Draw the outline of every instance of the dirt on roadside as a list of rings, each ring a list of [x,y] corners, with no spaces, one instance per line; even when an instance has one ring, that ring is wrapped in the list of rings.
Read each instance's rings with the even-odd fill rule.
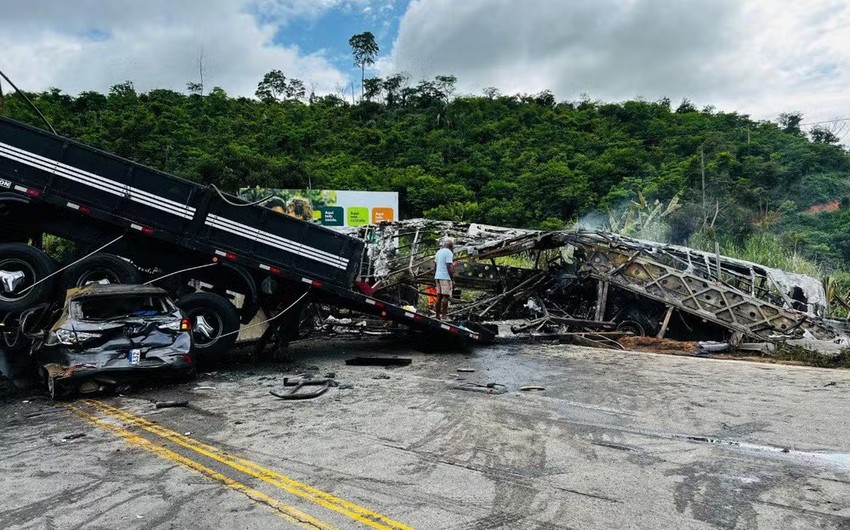
[[[681,354],[685,355],[694,354],[698,352],[700,348],[698,343],[694,341],[680,341],[655,337],[635,336],[628,336],[617,340],[625,349],[634,351],[671,354]]]

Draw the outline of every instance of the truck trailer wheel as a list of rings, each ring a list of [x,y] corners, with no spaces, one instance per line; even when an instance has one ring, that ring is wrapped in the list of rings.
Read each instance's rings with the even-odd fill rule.
[[[126,284],[135,284],[140,283],[141,278],[138,270],[135,266],[116,255],[105,253],[97,253],[68,268],[64,275],[64,285],[66,289],[85,286],[91,283]]]
[[[196,292],[178,299],[177,305],[191,321],[196,355],[201,362],[212,360],[228,352],[233,346],[237,338],[237,331],[240,325],[239,315],[233,304],[220,295],[204,292]]]
[[[26,309],[48,300],[53,293],[54,283],[52,278],[37,284],[36,283],[46,278],[55,271],[55,265],[52,259],[42,251],[31,246],[21,243],[6,243],[0,245],[0,314]]]

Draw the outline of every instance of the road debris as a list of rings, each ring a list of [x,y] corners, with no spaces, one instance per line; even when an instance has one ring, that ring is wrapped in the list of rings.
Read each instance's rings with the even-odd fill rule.
[[[531,391],[545,391],[545,387],[537,385],[527,385],[520,387],[520,391],[528,392]]]
[[[166,408],[183,407],[187,407],[189,403],[188,401],[159,401],[155,403],[155,408],[158,409]]]
[[[490,394],[502,394],[507,393],[507,388],[504,384],[494,383],[481,384],[470,382],[466,382],[462,383],[458,383],[451,386],[452,389]]]
[[[700,353],[720,353],[724,352],[729,351],[731,346],[728,342],[706,341],[699,341]]]
[[[324,394],[327,390],[333,386],[338,386],[337,381],[330,378],[312,379],[300,378],[296,380],[292,380],[288,378],[284,378],[283,384],[285,388],[283,392],[270,391],[270,394],[280,399],[289,400],[301,400],[312,399]],[[299,391],[306,386],[318,386],[318,389],[308,392],[301,392]]]
[[[345,365],[356,366],[371,366],[392,367],[407,366],[412,363],[412,359],[408,358],[384,357],[358,357],[345,360]]]

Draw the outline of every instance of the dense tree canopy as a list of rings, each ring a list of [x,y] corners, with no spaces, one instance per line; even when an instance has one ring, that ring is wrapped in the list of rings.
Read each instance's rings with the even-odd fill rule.
[[[744,115],[697,108],[687,100],[673,107],[668,100],[609,103],[587,100],[557,102],[552,93],[508,96],[491,87],[481,96],[454,96],[456,78],[446,75],[412,84],[405,74],[364,80],[364,99],[357,105],[348,104],[341,95],[311,96],[306,102],[304,83],[272,70],[259,84],[256,99],[230,97],[218,87],[203,95],[190,88],[188,95],[164,89],[138,93],[130,82],[115,86],[106,94],[85,92],[73,97],[55,89],[31,96],[61,134],[183,177],[233,190],[241,186],[312,187],[400,191],[402,214],[407,217],[424,215],[523,227],[564,226],[591,213],[624,208],[639,196],[666,202],[678,195],[681,207],[668,217],[672,239],[682,243],[695,233],[712,233],[741,242],[754,233],[772,232],[809,256],[837,263],[850,258],[850,159],[828,128],[802,132],[803,116],[786,112],[776,122],[754,121]],[[18,96],[6,96],[9,116],[39,126],[39,120]]]

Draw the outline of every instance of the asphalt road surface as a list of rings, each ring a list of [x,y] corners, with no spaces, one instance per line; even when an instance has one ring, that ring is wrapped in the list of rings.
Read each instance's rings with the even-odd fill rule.
[[[219,367],[188,384],[139,389],[130,394],[55,404],[36,394],[6,390],[0,410],[1,473],[0,528],[257,528],[697,528],[850,528],[850,371],[595,350],[570,346],[508,345],[457,353],[420,353],[403,343],[339,340],[294,344],[295,363],[238,364]],[[283,378],[301,373],[323,376],[332,371],[341,385],[310,401],[281,401],[268,393],[283,389]],[[393,368],[346,366],[342,360],[356,356],[399,356],[413,359],[410,366]],[[452,388],[467,383],[504,385],[505,393],[485,393]],[[189,407],[155,409],[154,400],[189,400]],[[541,385],[545,390],[520,391],[526,385]]]

